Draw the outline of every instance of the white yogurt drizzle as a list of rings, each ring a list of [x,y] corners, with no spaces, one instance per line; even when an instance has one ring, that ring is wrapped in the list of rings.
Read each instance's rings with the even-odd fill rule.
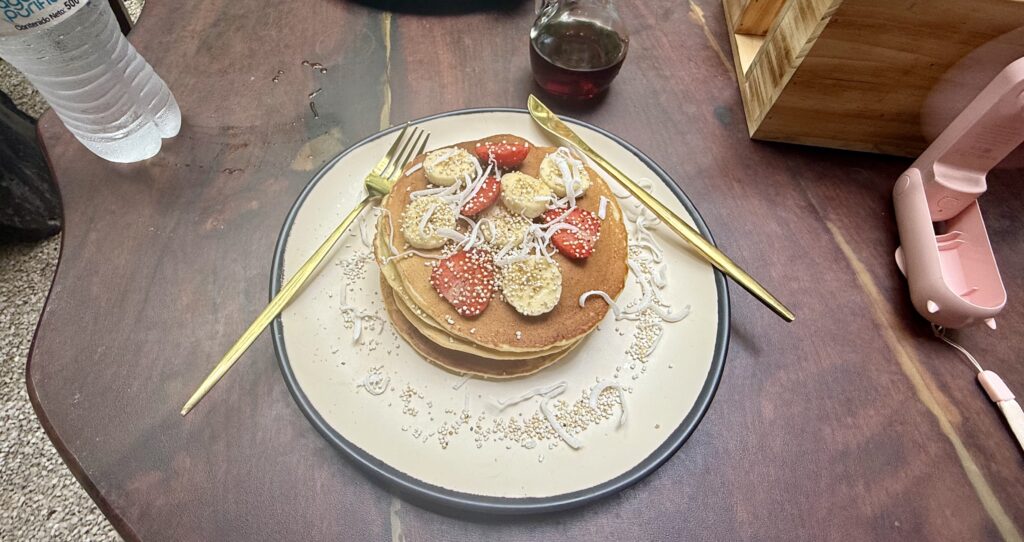
[[[618,305],[606,292],[599,290],[593,290],[582,293],[578,301],[580,308],[584,307],[587,299],[592,296],[600,296],[608,304],[616,320],[622,320],[622,310]]]
[[[417,199],[429,196],[435,196],[449,206],[458,219],[466,220],[470,227],[470,231],[468,235],[451,228],[436,228],[434,234],[454,242],[463,250],[468,250],[484,242],[479,232],[479,225],[471,219],[462,215],[460,211],[463,206],[478,194],[491,174],[500,175],[495,162],[490,160],[486,169],[482,169],[475,159],[474,166],[477,174],[475,178],[467,174],[462,179],[458,179],[451,186],[427,188],[410,193],[410,199]],[[432,215],[436,210],[436,206],[432,206],[427,209],[418,226],[421,233],[427,235],[425,229]],[[428,255],[408,249],[404,254],[413,254],[440,260],[440,256]],[[399,256],[392,246],[392,256],[389,260]],[[447,158],[450,154],[446,154],[438,158],[439,162]],[[491,228],[493,234],[496,230],[492,223]]]
[[[661,340],[664,335],[664,327],[660,325],[656,325],[652,328],[657,330],[657,334],[652,341],[650,346],[644,353],[644,357],[648,357],[654,352]]]
[[[427,259],[440,260],[444,258],[442,255],[426,253],[415,249],[408,249],[404,251],[396,253],[384,259],[384,263],[387,264],[399,259],[414,255]]]
[[[494,163],[490,163],[486,170],[481,169],[478,163],[474,159],[474,164],[477,174],[475,178],[467,174],[461,179],[457,179],[452,185],[444,187],[432,187],[410,192],[410,199],[416,199],[429,196],[435,196],[452,205],[453,210],[457,210],[477,194],[492,171],[496,171]]]
[[[412,249],[408,249],[404,251],[400,252],[394,247],[394,233],[395,229],[391,214],[387,209],[381,208],[379,209],[387,218],[389,226],[389,235],[386,239],[388,251],[392,254],[384,259],[384,264],[388,264],[395,260],[403,258],[410,255],[415,255],[429,259],[442,259],[442,256],[438,254],[431,254]]]
[[[450,186],[427,188],[416,191],[410,192],[410,198],[414,200],[429,196],[437,196],[443,199],[452,195],[459,191],[461,182],[457,181]]]
[[[574,225],[562,222],[553,224],[549,226],[544,234],[544,240],[545,244],[550,242],[553,235],[559,231],[563,230],[567,230],[573,232],[579,231],[578,227]]]
[[[622,308],[606,292],[595,290],[584,292],[579,298],[578,303],[580,307],[584,307],[588,298],[594,296],[601,297],[609,306],[616,320],[638,320],[642,312],[649,308],[665,322],[674,323],[684,319],[691,313],[689,304],[678,311],[674,311],[664,305],[657,292],[668,284],[666,272],[667,263],[663,262],[663,251],[656,243],[652,234],[644,226],[646,219],[641,216],[636,218],[637,239],[633,243],[650,251],[653,271],[650,275],[643,274],[638,262],[632,258],[627,259],[627,265],[641,289],[641,297],[628,308]]]
[[[429,159],[431,163],[439,165],[448,160],[448,159],[456,154],[457,148],[451,148],[444,149],[430,153],[425,157],[423,162],[425,162]]]
[[[454,229],[448,228],[438,228],[435,230],[435,234],[446,239],[453,241],[460,244],[465,242],[468,238],[466,235]]]
[[[429,206],[424,213],[419,222],[418,227],[419,233],[425,236],[428,235],[425,229],[428,223],[434,212],[437,208],[439,204],[436,203]]]
[[[616,183],[609,183],[612,192],[618,199],[628,201],[631,205],[623,205],[622,208],[625,213],[631,217],[639,215],[651,216],[650,220],[657,221],[653,214],[638,200],[633,198],[632,194],[627,191],[623,192],[624,189]],[[642,178],[637,181],[637,184],[649,192],[655,184],[648,178]]]
[[[340,307],[340,311],[344,316],[347,312],[353,320],[353,331],[352,342],[361,344],[360,340],[362,336],[363,324],[364,319],[374,322],[378,321],[379,317],[373,314],[368,313],[365,309],[361,309],[345,304]],[[383,331],[383,324],[378,327],[378,335]]]
[[[392,216],[388,209],[381,207],[380,210],[386,217],[388,221],[388,229],[389,235],[386,239],[388,249],[392,257],[396,257],[399,253],[394,246],[394,233],[395,229]]]
[[[584,292],[579,299],[579,306],[584,307],[587,299],[592,296],[598,296],[605,300],[611,309],[616,320],[636,320],[640,318],[640,313],[649,308],[664,321],[670,323],[676,323],[686,318],[690,314],[691,308],[689,304],[677,312],[656,303],[657,298],[652,289],[647,288],[635,307],[628,309],[622,309],[605,291],[595,290]],[[648,281],[641,281],[642,285]]]
[[[583,445],[577,438],[565,431],[564,427],[558,422],[549,405],[550,401],[564,393],[568,386],[567,381],[561,381],[551,385],[534,388],[518,396],[504,400],[495,400],[500,412],[508,407],[524,402],[538,396],[544,397],[540,405],[540,411],[557,435],[573,449],[579,449]]]
[[[369,394],[377,396],[382,395],[387,389],[390,382],[390,377],[381,373],[379,370],[375,371],[371,370],[356,387],[363,387]]]
[[[457,218],[466,222],[470,228],[466,243],[465,249],[468,250],[485,243],[485,241],[480,231],[481,226],[486,223],[491,223],[492,233],[495,232],[494,226],[488,218],[481,218],[477,221],[463,215],[458,215]]]
[[[619,187],[617,183],[607,183],[610,189],[614,196],[618,198],[623,200],[631,198],[632,196],[629,192]]]
[[[665,321],[671,323],[679,322],[689,316],[691,310],[691,306],[687,305],[681,309],[677,314],[670,309],[657,305],[653,307],[654,312]]]
[[[497,231],[497,227],[494,221],[489,218],[483,218],[478,221],[478,223],[483,224],[485,221],[489,228],[491,236],[491,239],[495,239],[498,235]]]
[[[479,174],[476,179],[465,178],[448,187],[423,189],[411,193],[410,197],[414,199],[429,196],[436,196],[453,208],[458,219],[464,220],[470,228],[467,234],[452,229],[438,228],[434,233],[458,244],[458,249],[468,250],[486,242],[478,230],[486,221],[493,239],[498,234],[494,222],[486,218],[475,221],[460,214],[459,209],[479,193],[489,176],[502,174],[492,159],[486,169],[478,169]],[[559,208],[569,204],[569,208],[559,216],[544,224],[531,224],[524,233],[522,241],[510,244],[502,248],[495,257],[495,263],[500,266],[527,259],[532,253],[553,261],[552,257],[557,251],[550,243],[553,234],[562,230],[579,231],[576,226],[562,223],[575,206],[575,199],[568,197],[555,202]],[[436,207],[430,207],[421,219],[419,226],[421,233],[427,234],[425,229],[432,214],[436,211]],[[411,253],[426,257],[438,258],[437,256],[427,255],[410,250],[401,255]],[[390,240],[392,256],[388,261],[399,256]]]
[[[673,310],[663,304],[657,292],[667,286],[667,264],[663,260],[664,251],[648,227],[661,223],[642,206],[636,205],[638,212],[632,216],[633,233],[631,242],[649,254],[627,259],[627,264],[641,288],[641,297],[624,309],[617,304],[608,293],[598,290],[585,291],[579,298],[578,303],[582,308],[591,296],[601,297],[609,306],[616,320],[639,320],[643,311],[649,310],[668,323],[678,322],[690,314],[689,304],[680,310]],[[575,181],[566,185],[567,195],[559,201],[551,197],[548,208],[570,207],[560,216],[545,224],[531,224],[518,243],[514,241],[501,248],[495,256],[495,263],[502,265],[527,258],[533,253],[550,257],[555,251],[548,252],[546,248],[552,236],[559,231],[579,229],[574,226],[562,223],[575,206]],[[558,420],[550,404],[568,389],[568,381],[561,381],[550,385],[537,387],[516,396],[502,400],[491,398],[500,411],[540,396],[539,410],[554,432],[571,448],[579,449],[583,443],[575,436],[568,433]],[[477,164],[477,180],[467,177],[450,187],[426,189],[412,193],[413,198],[438,194],[447,204],[461,205],[475,197],[481,188],[484,180],[495,165],[492,160],[483,173]],[[495,224],[485,217],[476,221],[457,213],[457,218],[465,221],[469,228],[466,234],[451,229],[439,228],[438,233],[469,248],[483,242],[479,229],[486,223],[493,238],[497,235]],[[600,380],[589,391],[589,405],[597,411],[601,394],[610,387],[618,392],[621,411],[618,418],[617,427],[622,427],[627,421],[626,389],[615,381]],[[360,385],[375,395],[383,394],[388,384],[386,375],[372,374],[366,376]],[[392,216],[388,213],[388,221],[392,225],[387,243],[392,255],[387,261],[411,253],[428,258],[440,258],[435,255],[419,253],[412,250],[400,254],[394,249]],[[653,353],[666,332],[661,325],[645,355]],[[602,219],[606,218],[609,199],[601,195],[598,216]],[[473,376],[467,374],[452,386],[453,391],[463,388]],[[619,194],[611,184],[613,194],[621,199],[632,198],[629,194]],[[640,185],[649,190],[653,183],[647,179],[641,179]],[[528,449],[536,445],[535,441],[529,440],[521,444]],[[375,392],[371,387],[382,386],[382,390]],[[559,167],[564,179],[567,172]],[[650,273],[642,274],[643,269],[650,269]],[[342,310],[356,310],[346,306]],[[559,151],[572,152],[561,147]],[[468,389],[466,398],[468,410]]]
[[[362,326],[362,319],[365,317],[373,318],[375,316],[367,314],[366,310],[352,306],[347,303],[347,287],[343,286],[340,291],[340,295],[341,305],[338,311],[344,316],[351,317],[353,322],[353,332],[352,343],[358,343],[361,336]]]
[[[666,274],[667,270],[667,266],[659,265],[651,276],[652,283],[660,289],[663,289],[667,284],[667,278]]]
[[[368,248],[373,248],[373,240],[372,233],[369,229],[369,224],[376,224],[379,215],[376,213],[368,213],[362,217],[359,228],[360,241]]]
[[[636,239],[634,244],[648,249],[654,261],[660,263],[663,259],[663,255],[664,251],[650,230],[646,227],[648,219],[642,214],[635,218],[635,235]],[[655,225],[661,222],[655,219],[651,222]]]
[[[627,416],[626,395],[623,387],[617,383],[606,380],[602,380],[593,386],[590,393],[589,402],[592,409],[597,410],[599,397],[605,389],[611,388],[617,390],[619,397],[621,410],[617,425],[617,427],[621,427],[627,422]]]
[[[642,294],[635,307],[631,310],[626,312],[637,313],[649,307],[654,300],[654,290],[651,286],[649,277],[644,276],[637,262],[632,259],[627,259],[627,265],[639,285],[640,285]]]
[[[561,181],[566,190],[566,194],[563,205],[567,204],[571,207],[575,207],[578,194],[577,189],[582,187],[581,175],[583,171],[583,165],[582,161],[575,158],[570,149],[563,147],[559,147],[555,152],[548,155],[548,157],[556,166],[559,170]]]
[[[518,244],[512,243],[502,248],[494,258],[495,263],[500,267],[505,266],[518,261],[522,261],[529,258],[531,253],[544,258],[549,261],[554,262],[552,256],[558,251],[550,242],[552,234],[562,229],[567,229],[578,232],[578,227],[560,222],[569,213],[567,212],[558,218],[546,224],[531,224],[524,232],[522,240]],[[517,247],[518,251],[510,254]]]
[[[498,399],[494,400],[500,412],[509,407],[526,401],[538,396],[544,396],[554,391],[559,388],[564,388],[568,385],[567,381],[562,381],[546,386],[540,386],[527,391],[518,396],[502,400]]]
[[[472,374],[466,374],[455,384],[452,387],[453,390],[458,390],[464,386],[472,378]]]
[[[540,409],[549,424],[559,437],[569,446],[575,450],[582,447],[582,442],[574,436],[568,433],[557,420],[554,414],[549,407],[549,403],[556,397],[562,394],[565,390],[567,386],[564,382],[563,385],[557,388],[550,393],[544,395],[545,399],[541,402]]]
[[[459,203],[460,208],[475,197],[490,176],[491,171],[495,169],[495,162],[489,162],[487,169],[482,172],[479,171],[479,165],[477,166],[478,174],[477,178],[467,183],[467,188],[462,191]]]
[[[422,161],[409,168],[404,175],[407,177],[412,175],[415,172],[422,168],[423,164],[423,162]]]
[[[358,341],[361,335],[362,325],[362,315],[358,311],[355,313],[355,317],[353,325],[353,342]]]

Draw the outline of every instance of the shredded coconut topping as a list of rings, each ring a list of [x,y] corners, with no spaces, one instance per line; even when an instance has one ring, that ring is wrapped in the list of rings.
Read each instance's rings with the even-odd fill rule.
[[[583,445],[576,437],[568,433],[556,418],[549,405],[550,401],[564,393],[568,386],[567,381],[561,381],[551,385],[535,388],[518,396],[505,400],[499,400],[495,401],[499,407],[499,411],[539,396],[544,398],[540,405],[541,413],[558,436],[568,445],[574,449],[578,449]]]
[[[409,168],[406,172],[405,175],[406,177],[410,176],[417,171],[422,168],[423,164],[422,161]]]
[[[518,298],[529,301],[533,311],[537,298],[547,296],[528,289],[546,281],[530,273],[557,271],[560,295],[560,271],[552,256],[557,252],[550,239],[559,232],[579,230],[577,226],[564,222],[589,184],[580,178],[586,173],[582,160],[569,149],[561,148],[546,159],[553,174],[537,179],[548,185],[556,179],[563,189],[543,197],[523,190],[521,207],[564,209],[556,219],[537,224],[523,215],[509,212],[504,199],[476,218],[461,216],[460,208],[479,194],[489,176],[503,177],[494,160],[474,162],[472,168],[444,180],[453,184],[411,192],[411,201],[429,199],[434,205],[426,208],[413,227],[421,234],[431,233],[445,240],[435,255],[408,250],[400,253],[394,247],[394,226],[382,240],[390,253],[384,262],[413,253],[426,258],[441,258],[462,250],[479,249],[492,256],[498,268],[495,277],[502,289],[512,293],[522,289]],[[471,402],[467,389],[464,410],[452,409],[452,416],[433,431],[414,426],[409,428],[409,435],[424,442],[436,436],[443,449],[461,426],[472,434],[478,448],[490,438],[502,442],[509,449],[514,443],[528,450],[545,444],[549,450],[563,444],[576,450],[583,445],[579,437],[590,425],[617,417],[617,428],[627,422],[626,394],[634,391],[615,380],[598,380],[594,386],[581,388],[578,400],[562,400],[569,386],[565,381],[538,387],[514,397],[494,401],[500,411],[539,397],[532,417],[511,416],[489,420],[482,414],[473,421],[469,410]],[[630,320],[636,324],[614,329],[620,335],[633,331],[633,338],[625,352],[626,359],[612,376],[636,379],[648,369],[648,359],[666,333],[664,325],[687,318],[691,307],[673,308],[661,299],[668,284],[669,272],[662,248],[652,230],[661,223],[635,200],[622,203],[629,237],[627,264],[641,291],[638,297],[621,306],[607,293],[596,289],[581,294],[577,301],[583,308],[590,297],[602,297],[617,320]],[[372,320],[363,320],[353,308],[345,306],[353,317],[353,330],[357,336],[374,324]],[[387,390],[387,376],[382,374],[372,379],[368,374],[361,386],[374,393],[370,388]],[[420,394],[414,408],[405,391],[400,396],[414,418],[420,408],[433,417]],[[607,218],[610,199],[601,195],[596,215],[602,220]],[[449,212],[456,218],[452,224],[434,225],[436,215]],[[452,390],[461,390],[472,377],[468,374],[452,384]],[[484,426],[485,420],[493,421],[493,426]],[[628,203],[636,212],[626,212]],[[454,320],[448,315],[447,322],[453,326]],[[445,149],[452,154],[462,149]],[[415,165],[406,175],[420,168]],[[517,331],[517,340],[525,336]],[[437,263],[423,262],[430,267]]]
[[[614,382],[604,380],[597,383],[591,390],[589,399],[591,408],[596,410],[598,407],[598,401],[603,391],[610,388],[614,389],[618,392],[620,403],[620,414],[617,426],[620,427],[624,425],[627,419],[627,412],[625,391],[622,386]]]

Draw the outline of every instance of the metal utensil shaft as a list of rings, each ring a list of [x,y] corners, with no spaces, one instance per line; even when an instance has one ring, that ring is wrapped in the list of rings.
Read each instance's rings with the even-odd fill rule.
[[[181,415],[185,416],[214,386],[228,371],[276,316],[280,313],[312,275],[316,269],[362,210],[366,208],[372,200],[372,196],[367,196],[349,213],[313,254],[285,284],[280,291],[252,323],[238,340],[219,362],[181,409]]]
[[[533,118],[546,130],[558,138],[576,147],[615,179],[644,205],[676,233],[690,244],[703,258],[732,279],[786,321],[791,322],[795,319],[795,315],[765,288],[716,247],[708,241],[696,230],[595,151],[552,112],[531,94],[528,103],[528,108]]]

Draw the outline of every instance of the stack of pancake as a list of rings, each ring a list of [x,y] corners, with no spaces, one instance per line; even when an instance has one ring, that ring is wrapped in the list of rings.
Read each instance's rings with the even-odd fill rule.
[[[561,297],[553,309],[539,316],[524,316],[502,298],[499,288],[485,310],[477,316],[462,316],[431,285],[431,274],[437,260],[419,254],[441,254],[443,250],[409,252],[400,222],[414,192],[432,187],[419,164],[424,159],[422,154],[411,162],[389,195],[382,200],[375,241],[375,255],[381,271],[381,289],[388,315],[400,335],[425,358],[453,372],[491,378],[507,378],[531,374],[562,359],[590,333],[605,316],[610,306],[599,297],[591,297],[582,308],[578,302],[583,293],[596,290],[604,292],[614,299],[624,288],[627,271],[627,235],[621,211],[610,189],[596,172],[588,169],[592,184],[576,205],[597,214],[606,197],[600,235],[593,253],[584,260],[569,259],[556,252],[552,257],[560,268],[562,277]],[[518,171],[538,177],[541,161],[557,149],[532,146]],[[471,152],[476,141],[456,145]],[[395,258],[395,251],[403,254]]]

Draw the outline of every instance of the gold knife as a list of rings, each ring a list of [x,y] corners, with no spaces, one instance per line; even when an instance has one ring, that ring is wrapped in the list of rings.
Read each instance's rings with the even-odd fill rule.
[[[795,318],[794,314],[752,277],[706,239],[695,229],[596,152],[551,111],[534,96],[530,95],[528,102],[528,109],[534,120],[543,128],[557,138],[575,147],[608,173],[676,233],[690,244],[703,258],[736,282],[787,322],[792,322]]]

